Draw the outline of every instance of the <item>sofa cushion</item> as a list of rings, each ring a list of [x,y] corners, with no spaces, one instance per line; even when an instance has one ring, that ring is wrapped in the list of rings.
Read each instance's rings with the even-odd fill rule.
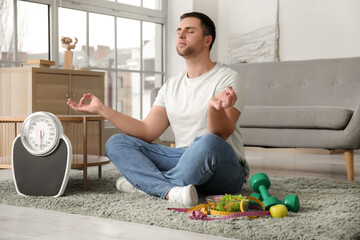
[[[265,128],[298,128],[307,129],[332,129],[337,130],[344,129],[347,125],[353,113],[353,110],[346,108],[338,107],[316,106],[246,106],[241,116],[240,123],[240,127]]]

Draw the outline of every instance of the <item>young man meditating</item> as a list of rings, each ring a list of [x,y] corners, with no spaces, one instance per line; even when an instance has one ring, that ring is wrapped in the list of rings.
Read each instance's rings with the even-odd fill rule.
[[[74,110],[97,114],[101,115],[126,134],[113,135],[107,142],[105,148],[106,154],[123,175],[116,183],[117,190],[124,192],[142,192],[168,200],[192,206],[198,203],[198,192],[209,194],[237,193],[241,190],[244,180],[249,176],[249,169],[244,156],[244,149],[240,133],[239,118],[245,103],[245,89],[243,81],[236,72],[210,60],[210,51],[215,39],[215,27],[213,21],[207,16],[201,13],[193,12],[181,16],[179,26],[177,30],[176,51],[186,60],[186,70],[168,80],[159,91],[158,95],[147,117],[142,121],[130,117],[115,111],[105,106],[98,98],[91,94],[85,94],[78,104],[68,99],[68,105]],[[176,148],[151,143],[156,139],[167,129],[170,124],[174,133]],[[90,104],[84,104],[85,99],[91,99]]]

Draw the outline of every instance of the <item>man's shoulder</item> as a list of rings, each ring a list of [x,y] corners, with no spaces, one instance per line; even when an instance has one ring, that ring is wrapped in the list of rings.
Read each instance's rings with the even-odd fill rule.
[[[227,75],[231,76],[236,77],[238,76],[238,72],[237,72],[229,67],[223,64],[219,63],[218,62],[219,73],[226,75]]]
[[[233,82],[237,83],[238,82],[242,82],[243,80],[242,76],[236,71],[225,65],[218,63],[217,79],[219,79],[226,84]]]
[[[182,78],[186,75],[187,71],[185,70],[180,71],[178,74],[177,74],[170,77],[169,79],[175,79]]]
[[[177,74],[172,76],[167,79],[166,83],[171,83],[175,81],[177,81],[183,79],[186,75],[186,70],[182,70],[184,71],[181,71]]]

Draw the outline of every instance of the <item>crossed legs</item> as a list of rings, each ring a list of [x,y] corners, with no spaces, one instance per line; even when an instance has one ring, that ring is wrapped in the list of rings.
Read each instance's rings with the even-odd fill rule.
[[[110,159],[128,181],[137,188],[150,195],[166,198],[166,197],[171,188],[187,186],[191,184],[196,186],[197,191],[207,194],[212,194],[237,193],[241,190],[245,177],[245,171],[243,167],[239,162],[235,153],[229,144],[221,138],[213,134],[209,134],[196,138],[193,143],[189,148],[183,149],[172,148],[157,144],[148,143],[139,139],[126,135],[117,134],[111,137],[107,142],[105,148],[107,154]]]

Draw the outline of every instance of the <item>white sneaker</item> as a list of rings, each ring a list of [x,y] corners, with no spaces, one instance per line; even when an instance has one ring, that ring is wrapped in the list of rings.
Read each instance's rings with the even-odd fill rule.
[[[146,194],[146,193],[140,190],[133,186],[130,182],[126,180],[126,178],[122,176],[116,182],[116,187],[120,192],[131,193],[139,193]]]
[[[168,193],[169,201],[172,202],[178,202],[188,206],[193,206],[198,204],[198,195],[195,186],[191,184],[192,185],[190,185],[183,187],[175,187],[171,189]]]

